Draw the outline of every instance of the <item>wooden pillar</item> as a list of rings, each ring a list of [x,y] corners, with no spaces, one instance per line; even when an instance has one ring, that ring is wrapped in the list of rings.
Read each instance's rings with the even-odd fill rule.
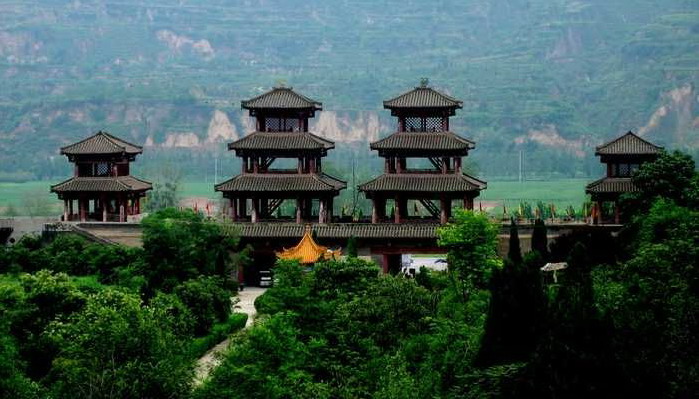
[[[248,170],[247,169],[248,160],[247,157],[242,157],[242,162],[241,173],[247,173]]]
[[[620,212],[619,205],[618,201],[615,201],[614,204],[614,218],[615,224],[620,224]]]
[[[325,201],[323,198],[319,199],[319,206],[318,219],[318,223],[326,223],[326,220]]]
[[[463,200],[463,205],[464,209],[469,210],[473,210],[474,206],[474,202],[473,198],[469,196],[465,196]]]
[[[81,222],[85,222],[87,218],[87,214],[86,205],[87,200],[83,197],[82,197],[78,200],[79,208],[79,217]]]
[[[73,199],[70,199],[69,202],[69,220],[72,219],[74,212]]]
[[[139,196],[138,195],[135,199],[136,214],[140,215],[141,213],[140,205],[141,201],[141,197]]]
[[[238,214],[240,218],[246,218],[247,216],[247,199],[244,197],[240,197],[242,198],[238,198],[239,210]]]
[[[454,157],[454,167],[457,173],[461,173],[462,169],[462,158],[460,157]]]
[[[298,158],[297,173],[302,174],[304,169],[304,160],[303,156]]]
[[[126,221],[125,208],[124,203],[124,199],[125,198],[121,197],[118,199],[119,215],[119,222],[124,222]]]
[[[301,198],[296,198],[296,223],[300,225],[303,221],[302,210],[303,212],[303,202]]]
[[[258,222],[259,214],[258,216],[259,208],[259,199],[257,198],[252,198],[251,201],[252,201],[251,220],[252,223],[256,223]]]
[[[64,199],[64,208],[63,221],[69,221],[69,209],[68,200],[66,199]]]
[[[372,199],[372,217],[371,221],[374,225],[375,224],[379,222],[379,212],[378,205],[379,207],[379,202],[374,196]]]
[[[449,168],[449,157],[442,157],[442,173],[445,174],[446,174]]]
[[[329,197],[327,200],[326,205],[326,222],[328,223],[332,223],[334,213],[334,209],[333,201],[334,203],[333,197]]]
[[[101,199],[102,217],[102,221],[105,222],[107,221],[107,209],[106,202],[104,196],[102,196]]]
[[[394,222],[397,223],[401,223],[402,219],[400,201],[400,197],[397,195],[394,200]]]
[[[230,198],[231,216],[232,221],[237,221],[238,219],[238,199],[234,197]]]
[[[396,173],[402,173],[403,169],[402,170],[402,165],[401,158],[397,157],[393,159],[395,159],[395,167]]]
[[[602,202],[600,201],[596,201],[594,206],[596,207],[595,217],[596,216],[594,223],[596,224],[600,224],[602,221]]]
[[[256,156],[252,158],[253,166],[253,173],[258,173],[259,169],[259,157]]]
[[[382,265],[382,270],[384,274],[388,274],[389,270],[389,255],[387,254],[383,254],[382,259],[383,260]]]
[[[442,196],[440,199],[440,223],[445,225],[448,221],[448,217],[447,210],[448,202],[445,197]]]

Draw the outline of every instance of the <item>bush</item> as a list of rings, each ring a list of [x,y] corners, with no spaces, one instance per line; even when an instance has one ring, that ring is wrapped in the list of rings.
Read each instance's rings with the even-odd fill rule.
[[[223,288],[223,284],[222,279],[215,277],[209,277],[201,276],[197,278],[189,280],[175,287],[174,293],[191,312],[195,319],[194,330],[195,335],[201,335],[206,334],[214,323],[226,320],[231,311],[231,292]]]
[[[214,324],[209,334],[199,338],[195,338],[192,342],[190,350],[191,356],[193,358],[198,358],[204,355],[209,350],[224,340],[230,335],[237,331],[241,330],[245,327],[248,318],[247,314],[239,313],[235,313],[230,315],[226,321]]]

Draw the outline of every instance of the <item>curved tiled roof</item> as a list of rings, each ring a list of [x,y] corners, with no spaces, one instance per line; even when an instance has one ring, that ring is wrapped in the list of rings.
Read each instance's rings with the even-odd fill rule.
[[[78,142],[61,148],[61,154],[66,155],[110,154],[140,154],[142,151],[142,147],[130,143],[116,137],[106,132],[100,131],[98,133]]]
[[[475,143],[459,136],[451,132],[398,132],[380,140],[370,144],[370,148],[375,150],[392,149],[414,149],[437,150],[466,150],[475,148]]]
[[[296,92],[290,87],[276,87],[271,90],[263,94],[248,100],[241,101],[241,105],[243,109],[305,109],[310,108],[314,110],[322,110],[322,103],[309,98]]]
[[[304,150],[331,149],[335,147],[333,142],[308,132],[254,132],[228,145],[228,150],[257,149],[288,150]]]
[[[399,238],[422,239],[437,239],[436,229],[441,225],[434,223],[405,223],[397,224],[391,223],[379,224],[357,223],[331,223],[329,224],[313,224],[313,230],[317,239],[347,239],[351,237],[362,239],[388,239]],[[240,223],[236,224],[223,224],[224,228],[231,229],[244,238],[298,238],[304,234],[305,228],[303,224],[287,223]]]
[[[613,178],[605,177],[587,185],[585,191],[588,194],[611,193],[620,193],[637,192],[639,190],[633,183],[631,178]]]
[[[325,174],[296,174],[266,173],[264,174],[242,174],[215,186],[215,191],[230,192],[296,192],[300,191],[311,192],[323,192],[340,190],[346,187],[346,182],[340,180]]]
[[[463,102],[459,100],[426,86],[415,87],[415,88],[392,99],[383,102],[384,108],[388,109],[401,108],[462,108]]]
[[[609,142],[597,147],[595,155],[654,155],[659,153],[664,147],[657,146],[629,131],[628,133]]]
[[[402,173],[398,174],[384,174],[370,181],[359,186],[360,190],[365,192],[378,191],[430,192],[439,193],[442,192],[464,192],[482,190],[486,188],[486,183],[473,177],[462,174],[439,174],[417,173]]]
[[[51,186],[51,192],[116,192],[145,191],[152,189],[151,183],[132,176],[120,176],[118,177],[74,177],[55,185]]]

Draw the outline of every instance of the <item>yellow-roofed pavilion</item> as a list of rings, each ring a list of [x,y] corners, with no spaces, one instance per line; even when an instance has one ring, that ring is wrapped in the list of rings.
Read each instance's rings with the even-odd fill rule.
[[[341,254],[341,250],[332,250],[325,246],[317,244],[312,238],[310,226],[308,226],[301,240],[296,246],[289,248],[277,253],[277,257],[280,259],[291,260],[299,260],[300,263],[305,264],[311,264],[321,260],[337,259]]]

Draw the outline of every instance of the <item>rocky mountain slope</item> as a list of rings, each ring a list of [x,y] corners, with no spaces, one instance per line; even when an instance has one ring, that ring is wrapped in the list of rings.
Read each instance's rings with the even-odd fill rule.
[[[417,84],[421,77],[429,77],[432,84],[465,101],[465,107],[454,121],[454,129],[479,143],[472,157],[486,176],[513,176],[519,150],[526,154],[528,171],[536,175],[584,175],[598,173],[591,147],[630,128],[661,144],[695,151],[699,144],[699,3],[687,0],[554,0],[395,0],[321,1],[289,0],[194,1],[148,0],[28,0],[0,2],[0,179],[15,176],[45,177],[63,173],[63,160],[55,159],[58,147],[101,128],[151,147],[159,155],[220,151],[223,144],[249,131],[249,122],[238,106],[240,100],[257,94],[282,81],[325,103],[313,129],[344,146],[341,157],[370,158],[367,142],[389,133],[394,124],[380,102]],[[200,170],[199,155],[177,155],[187,174]]]

